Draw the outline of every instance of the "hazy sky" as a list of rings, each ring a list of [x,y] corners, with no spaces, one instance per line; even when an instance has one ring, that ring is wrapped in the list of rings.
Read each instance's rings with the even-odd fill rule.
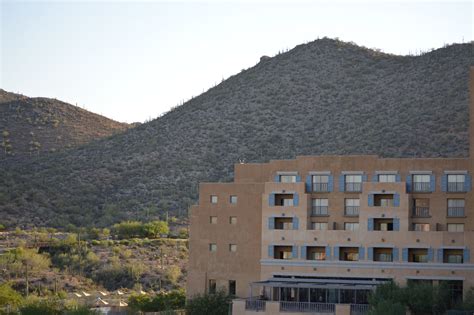
[[[57,98],[120,121],[133,122],[154,118],[181,102],[199,94],[226,78],[256,64],[262,55],[274,56],[279,51],[325,36],[344,40],[398,54],[406,54],[440,47],[448,43],[473,41],[473,2],[383,1],[234,1],[116,1],[54,1],[50,2],[1,0],[1,55],[0,88],[32,96],[41,96]]]

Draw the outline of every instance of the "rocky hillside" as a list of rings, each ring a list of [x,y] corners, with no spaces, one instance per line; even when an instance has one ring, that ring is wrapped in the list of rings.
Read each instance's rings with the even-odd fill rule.
[[[8,164],[0,182],[0,210],[7,224],[30,223],[56,225],[71,223],[78,225],[96,224],[105,225],[126,218],[142,219],[149,216],[156,216],[165,211],[184,216],[189,205],[196,202],[198,181],[228,181],[232,179],[233,164],[240,159],[256,162],[313,154],[377,154],[390,157],[462,157],[468,155],[468,90],[469,68],[474,62],[472,44],[456,44],[416,56],[400,56],[390,55],[336,40],[322,39],[295,48],[272,58],[264,58],[255,66],[243,71],[155,120],[109,138],[63,153],[41,156],[21,164]]]
[[[11,159],[17,160],[36,155],[40,155],[82,145],[96,139],[110,136],[116,133],[123,132],[129,128],[128,124],[116,122],[107,118],[87,111],[75,106],[54,99],[42,98],[30,98],[0,90],[0,160]]]

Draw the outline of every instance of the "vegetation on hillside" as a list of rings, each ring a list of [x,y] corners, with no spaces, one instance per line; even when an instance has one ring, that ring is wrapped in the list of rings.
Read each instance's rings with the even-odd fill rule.
[[[13,226],[25,224],[63,226],[67,224],[109,226],[119,221],[163,218],[164,212],[185,217],[189,206],[197,202],[198,182],[231,181],[233,174],[233,164],[242,159],[248,162],[263,162],[273,159],[286,159],[301,155],[342,154],[377,154],[388,157],[466,157],[468,153],[469,66],[474,65],[472,44],[457,44],[428,52],[418,56],[394,56],[336,40],[321,39],[295,48],[272,58],[265,58],[255,66],[236,75],[156,119],[120,134],[66,152],[35,157],[20,163],[5,161],[0,179],[0,209],[5,225]]]
[[[150,292],[183,288],[186,274],[186,262],[188,253],[187,240],[166,238],[169,230],[166,222],[152,222],[163,229],[157,233],[153,228],[152,234],[135,235],[128,237],[116,230],[116,226],[127,226],[128,222],[124,222],[109,229],[95,229],[81,230],[76,233],[57,232],[53,229],[44,230],[4,232],[0,234],[0,247],[4,249],[0,253],[0,283],[7,282],[18,292],[26,297],[30,295],[44,297],[88,291],[90,292],[124,290],[136,290]],[[140,224],[142,229],[148,224]]]
[[[54,99],[42,98],[30,98],[0,90],[0,163],[7,159],[17,163],[22,160],[79,146],[101,138],[110,136],[127,130],[131,126],[125,123],[120,123],[69,104]]]

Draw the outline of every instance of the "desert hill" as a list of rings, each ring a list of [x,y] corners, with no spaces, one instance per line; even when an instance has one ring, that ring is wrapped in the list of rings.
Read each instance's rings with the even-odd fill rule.
[[[0,160],[11,159],[15,160],[28,158],[34,155],[41,155],[82,145],[97,139],[110,136],[127,130],[130,126],[124,123],[120,123],[77,107],[54,99],[44,98],[32,98],[0,90]]]
[[[388,157],[466,157],[468,153],[469,68],[474,62],[472,43],[451,45],[416,56],[395,56],[341,41],[324,38],[295,48],[271,58],[263,58],[258,64],[231,77],[204,93],[154,120],[122,133],[64,152],[36,157],[21,163],[6,163],[4,175],[0,179],[0,209],[6,224],[83,225],[105,225],[125,219],[146,219],[162,215],[164,211],[184,217],[188,206],[196,201],[199,181],[228,181],[232,179],[233,164],[244,158],[246,162],[263,162],[272,159],[293,158],[297,155],[345,154],[376,154]]]

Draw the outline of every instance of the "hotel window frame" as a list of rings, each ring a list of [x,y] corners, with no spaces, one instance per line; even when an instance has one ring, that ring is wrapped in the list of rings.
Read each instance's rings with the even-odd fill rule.
[[[312,191],[315,192],[329,192],[329,175],[312,175],[311,177]],[[321,181],[324,177],[325,181]],[[318,180],[319,178],[319,182]]]
[[[397,175],[395,174],[378,174],[378,182],[383,183],[393,183],[397,182]],[[393,180],[386,180],[389,178],[393,178]],[[382,178],[385,178],[385,180],[382,180]]]
[[[465,192],[465,188],[466,176],[465,174],[447,174],[447,192]],[[456,179],[454,181],[450,181],[450,179],[454,179],[452,178]],[[463,181],[458,181],[461,177]]]
[[[217,251],[217,244],[215,243],[209,243],[209,252],[214,253]]]
[[[448,223],[447,226],[447,230],[448,232],[457,233],[463,233],[465,231],[464,227],[464,223]],[[455,229],[452,228],[456,227],[455,228]],[[462,227],[461,228],[461,229],[458,228]]]
[[[311,230],[320,231],[327,231],[328,229],[328,222],[311,222]],[[314,227],[318,226],[321,227],[317,229]],[[320,228],[324,226],[326,228]]]

